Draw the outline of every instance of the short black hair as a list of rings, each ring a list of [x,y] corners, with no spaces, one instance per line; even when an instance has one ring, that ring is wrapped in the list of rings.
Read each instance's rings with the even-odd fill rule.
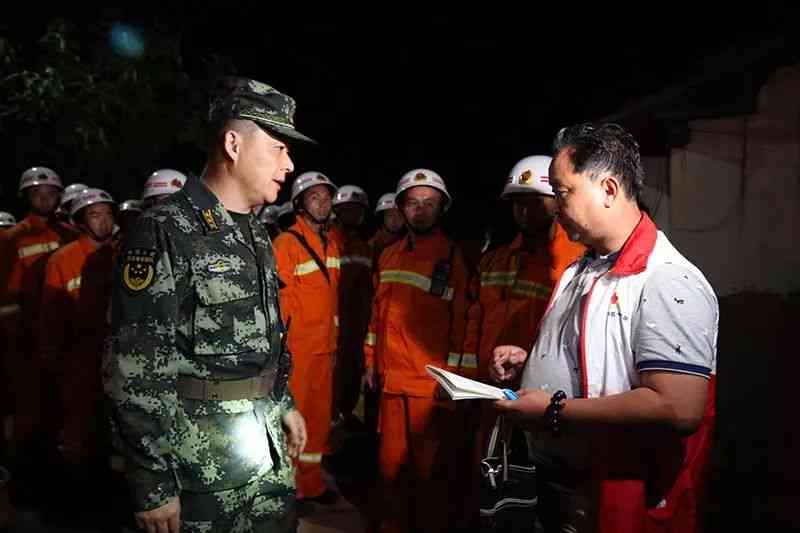
[[[289,147],[292,147],[291,140],[288,136],[278,133],[255,122],[247,119],[225,119],[212,122],[206,123],[204,138],[206,153],[211,154],[217,147],[222,140],[225,132],[232,129],[241,133],[250,132],[257,128],[261,129],[274,138],[282,142]]]
[[[631,199],[639,199],[644,186],[644,171],[642,166],[639,145],[630,133],[617,124],[604,124],[596,127],[588,123],[563,128],[559,131],[553,143],[554,159],[563,149],[572,148],[569,156],[576,173],[587,173],[589,178],[593,180],[605,173],[611,174],[621,180],[626,196]]]

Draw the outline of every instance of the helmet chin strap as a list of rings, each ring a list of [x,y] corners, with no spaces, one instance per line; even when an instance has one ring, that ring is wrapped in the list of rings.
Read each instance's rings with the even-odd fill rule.
[[[407,247],[408,251],[413,251],[415,244],[416,237],[424,237],[434,232],[439,227],[440,223],[438,216],[435,223],[425,230],[418,230],[411,224],[403,210],[401,210],[404,222],[404,226],[407,228],[408,236]]]
[[[396,235],[402,232],[404,226],[408,226],[405,224],[401,225],[396,231],[392,231],[385,225],[387,224],[383,224],[384,229],[389,233],[393,235]]]
[[[404,221],[404,225],[407,229],[410,234],[418,236],[424,236],[429,234],[439,227],[442,214],[440,210],[437,216],[436,221],[428,228],[424,230],[419,230],[414,227],[406,215],[405,211],[402,208],[400,211],[402,215]]]
[[[56,209],[51,210],[47,212],[43,212],[37,209],[30,205],[29,210],[34,214],[40,217],[48,219],[55,220],[56,218]]]
[[[422,230],[414,227],[410,224],[406,224],[410,232],[417,236],[425,236],[430,234],[434,232],[439,226],[439,221],[433,224],[429,228]]]
[[[80,221],[76,222],[78,226],[92,238],[96,242],[102,244],[110,240],[113,235],[113,225],[112,230],[106,237],[101,237],[96,234],[89,226],[82,217],[82,213],[79,211],[77,214],[81,216]]]
[[[81,228],[96,242],[101,244],[109,241],[113,233],[113,231],[109,233],[106,237],[101,237],[96,234],[87,224],[81,223]]]
[[[330,213],[325,219],[321,220],[319,219],[304,207],[300,207],[300,212],[311,219],[313,222],[321,226],[323,230],[327,230],[330,222]]]

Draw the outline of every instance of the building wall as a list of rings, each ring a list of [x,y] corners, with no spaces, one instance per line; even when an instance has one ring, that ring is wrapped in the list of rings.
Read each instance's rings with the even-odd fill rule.
[[[702,269],[721,296],[749,290],[787,294],[800,288],[800,247],[795,243],[800,225],[800,71],[800,65],[777,70],[760,91],[758,112],[752,115],[712,120],[697,120],[690,123],[690,142],[686,147],[672,150],[669,159],[670,192],[668,228],[671,239],[685,255]]]
[[[670,222],[669,218],[670,210],[669,181],[669,174],[668,159],[665,157],[643,157],[642,162],[645,173],[645,185],[642,196],[645,203],[650,210],[652,218],[660,230],[664,232],[669,238],[670,234]]]

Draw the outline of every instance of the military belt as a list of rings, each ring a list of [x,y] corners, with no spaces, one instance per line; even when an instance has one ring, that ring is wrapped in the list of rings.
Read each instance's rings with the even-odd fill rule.
[[[184,399],[195,400],[227,401],[249,399],[260,399],[268,397],[272,391],[275,378],[274,372],[267,372],[251,378],[225,381],[211,380],[186,376],[178,376],[177,391],[179,397]]]

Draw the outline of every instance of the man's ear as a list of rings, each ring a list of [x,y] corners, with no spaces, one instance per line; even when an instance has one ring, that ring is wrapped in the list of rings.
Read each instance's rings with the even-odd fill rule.
[[[611,207],[616,200],[623,191],[621,184],[618,178],[612,175],[607,175],[602,178],[601,183],[601,188],[604,194],[604,206],[608,208]]]
[[[233,129],[228,129],[224,132],[223,141],[223,153],[225,154],[226,158],[234,162],[238,161],[241,151],[243,138],[242,134]]]

